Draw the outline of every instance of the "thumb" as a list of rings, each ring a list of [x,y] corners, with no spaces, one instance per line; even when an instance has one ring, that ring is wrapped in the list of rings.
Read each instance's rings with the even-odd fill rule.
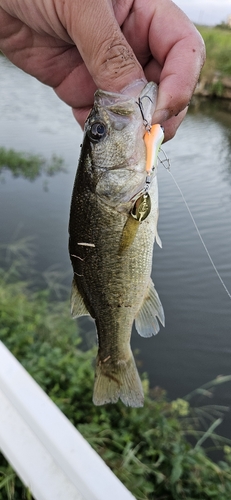
[[[144,78],[143,71],[132,50],[122,33],[120,28],[116,20],[110,0],[89,0],[85,1],[79,0],[70,0],[65,2],[61,2],[64,10],[62,17],[66,20],[66,29],[71,39],[75,42],[87,68],[93,79],[97,87],[105,90],[118,92],[136,80]]]

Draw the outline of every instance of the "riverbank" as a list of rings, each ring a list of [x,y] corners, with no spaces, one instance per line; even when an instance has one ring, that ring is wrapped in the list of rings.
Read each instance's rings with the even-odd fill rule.
[[[202,75],[199,81],[195,90],[194,95],[211,98],[217,97],[219,98],[231,100],[231,77],[226,77],[222,76],[220,72],[216,72],[213,77],[208,79],[207,77]]]
[[[231,100],[231,60],[230,56],[231,52],[231,29],[225,26],[219,27],[215,27],[197,26],[198,31],[200,32],[205,42],[206,48],[206,61],[201,73],[199,82],[195,91],[195,95],[211,98],[215,98],[216,97],[224,99]]]

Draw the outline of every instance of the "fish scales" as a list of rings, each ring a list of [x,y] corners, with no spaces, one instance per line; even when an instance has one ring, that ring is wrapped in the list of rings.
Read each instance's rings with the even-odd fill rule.
[[[114,100],[120,101],[121,95],[98,92],[95,105],[85,126],[85,134],[74,186],[71,207],[69,230],[70,235],[69,248],[74,274],[72,296],[72,313],[74,317],[89,313],[95,320],[98,338],[98,352],[93,400],[96,405],[116,402],[119,398],[128,406],[143,406],[143,391],[130,347],[130,340],[133,321],[137,318],[138,332],[146,337],[158,330],[157,316],[163,323],[163,313],[161,304],[150,278],[152,263],[153,246],[156,235],[158,208],[157,181],[154,175],[150,189],[152,208],[150,214],[143,222],[133,221],[130,213],[134,202],[134,198],[145,185],[145,149],[143,143],[144,125],[135,99],[121,100],[125,111],[127,102],[129,113],[120,114],[107,111],[107,101],[111,109]],[[133,236],[126,246],[121,245],[125,231],[125,226],[131,224]],[[107,130],[106,137],[91,138],[92,128],[97,126],[102,134]],[[154,323],[151,329],[149,323]]]

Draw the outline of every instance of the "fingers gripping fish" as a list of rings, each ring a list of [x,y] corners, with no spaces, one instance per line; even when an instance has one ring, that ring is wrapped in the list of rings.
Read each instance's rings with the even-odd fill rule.
[[[148,83],[143,89],[139,96],[133,97],[99,90],[95,92],[94,106],[86,122],[83,144],[72,195],[69,229],[69,249],[74,273],[71,302],[72,316],[91,315],[96,324],[98,339],[98,351],[93,399],[94,404],[116,403],[120,398],[125,405],[136,407],[143,406],[143,388],[135,364],[130,345],[131,330],[134,320],[137,331],[141,336],[148,337],[156,334],[159,329],[158,319],[164,325],[164,315],[161,303],[151,278],[153,247],[155,239],[160,242],[157,232],[158,210],[158,194],[156,174],[157,154],[163,138],[163,131],[159,125],[149,126],[155,106],[157,87],[154,83]]]

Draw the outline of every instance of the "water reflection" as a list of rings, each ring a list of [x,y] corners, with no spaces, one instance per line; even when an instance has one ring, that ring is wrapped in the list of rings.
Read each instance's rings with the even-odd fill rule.
[[[227,179],[230,179],[231,173],[231,109],[231,105],[229,101],[223,99],[219,100],[209,100],[194,99],[193,104],[189,111],[190,116],[196,116],[201,117],[205,116],[209,118],[217,124],[219,123],[222,128],[222,139],[219,150],[221,154],[221,159],[224,159],[224,168],[228,174]]]
[[[40,155],[34,155],[15,151],[14,149],[7,149],[3,147],[0,147],[0,181],[3,182],[4,178],[4,173],[10,171],[13,177],[17,178],[20,177],[24,178],[32,182],[42,175],[48,177],[52,177],[56,174],[62,172],[66,172],[63,159],[54,155],[53,154],[52,158],[48,161]]]

